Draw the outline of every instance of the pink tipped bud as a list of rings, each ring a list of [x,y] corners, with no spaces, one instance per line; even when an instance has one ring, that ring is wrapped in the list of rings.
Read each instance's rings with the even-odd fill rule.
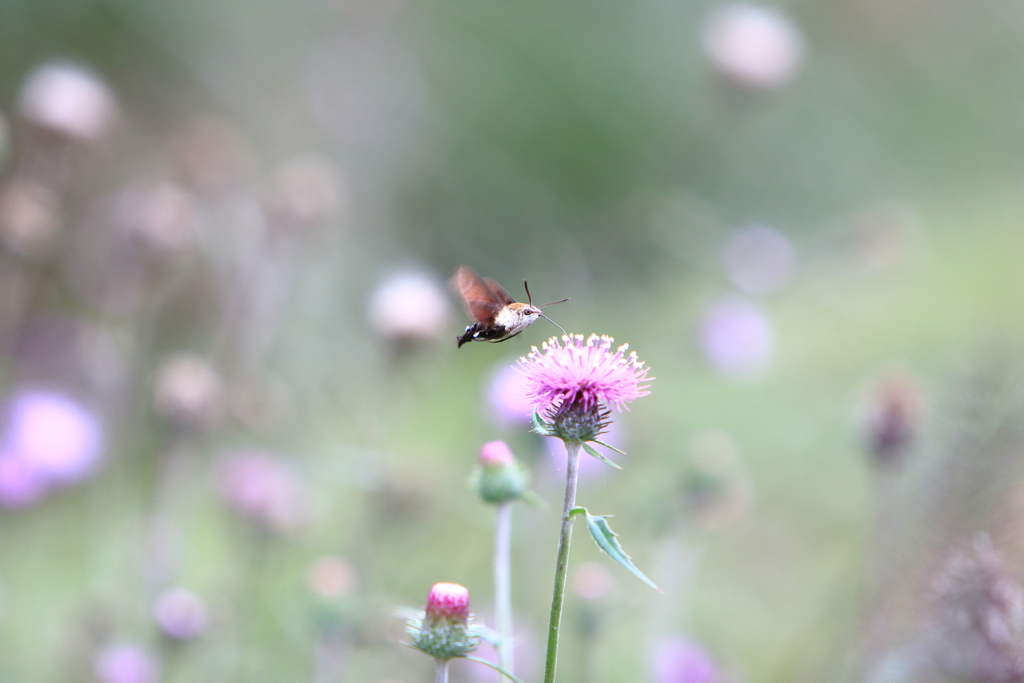
[[[432,588],[428,596],[426,608],[426,619],[427,623],[441,621],[466,623],[469,615],[469,596],[468,589],[458,584],[450,583],[437,583]]]
[[[505,442],[501,441],[492,441],[483,445],[480,452],[480,463],[486,467],[499,467],[511,465],[514,461],[514,457],[511,450]]]
[[[483,445],[479,457],[479,464],[470,481],[472,487],[476,489],[485,503],[498,504],[520,499],[526,491],[528,483],[528,474],[516,461],[512,451],[504,441],[493,441]]]
[[[469,611],[469,594],[467,589],[461,585],[450,583],[437,583],[432,588],[428,596],[425,612],[410,619],[407,623],[407,632],[413,637],[413,646],[441,661],[462,656],[476,648],[480,639],[479,631],[473,624],[473,616]]]

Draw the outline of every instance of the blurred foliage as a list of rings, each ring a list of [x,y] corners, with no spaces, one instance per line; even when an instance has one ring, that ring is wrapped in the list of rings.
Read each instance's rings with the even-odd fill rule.
[[[660,642],[682,635],[705,648],[727,682],[1021,680],[1020,356],[1024,299],[1024,95],[1015,84],[1024,66],[1020,5],[940,0],[773,4],[802,40],[797,66],[771,87],[746,84],[708,54],[708,19],[726,3],[475,1],[133,2],[129,0],[6,0],[0,4],[0,380],[4,410],[0,461],[0,682],[110,680],[116,646],[141,647],[167,681],[429,681],[431,662],[404,647],[400,607],[419,607],[434,581],[464,583],[484,621],[490,616],[492,515],[465,486],[481,443],[504,438],[533,472],[533,486],[550,507],[516,510],[514,593],[523,680],[538,679],[557,534],[558,462],[541,439],[491,405],[492,375],[555,330],[543,321],[501,346],[452,343],[466,322],[440,286],[460,262],[499,280],[517,297],[524,277],[538,300],[573,299],[548,311],[567,331],[610,334],[635,349],[656,375],[651,394],[616,419],[624,472],[596,470],[581,481],[579,503],[612,520],[637,564],[666,594],[653,594],[576,533],[559,681],[661,681],[650,660]],[[87,474],[31,482],[11,405],[37,388],[71,400],[103,431],[101,460]],[[790,253],[729,251],[749,225],[768,226]],[[68,459],[87,451],[68,436],[76,412],[39,438]],[[30,106],[29,86],[48,64],[69,79]],[[381,286],[412,273],[397,303],[382,309]],[[892,372],[911,378],[908,399],[881,395]],[[878,456],[879,424],[899,434],[899,449]],[[494,680],[457,661],[453,681]],[[202,601],[172,603],[178,587]]]

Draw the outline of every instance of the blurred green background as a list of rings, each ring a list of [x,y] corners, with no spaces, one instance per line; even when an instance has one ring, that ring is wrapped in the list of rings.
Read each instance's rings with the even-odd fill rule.
[[[579,503],[606,514],[639,567],[666,591],[659,596],[600,554],[580,527],[574,541],[559,681],[672,683],[838,681],[1020,680],[1022,600],[1016,581],[1024,554],[1018,354],[1024,331],[1024,5],[943,0],[748,3],[465,1],[4,0],[0,5],[0,379],[5,408],[0,458],[0,681],[349,681],[391,683],[431,680],[429,658],[403,647],[402,607],[420,607],[434,581],[464,583],[482,620],[490,620],[493,514],[466,485],[482,443],[504,438],[528,467],[547,508],[517,508],[513,555],[520,677],[540,679],[564,462],[509,409],[501,371],[556,331],[543,320],[505,344],[454,346],[467,321],[444,282],[460,263],[496,279],[518,298],[525,278],[537,300],[572,299],[546,312],[569,332],[611,334],[652,367],[652,393],[614,419],[624,472],[585,470]],[[702,651],[715,670],[702,674],[658,652],[682,638]],[[453,681],[495,681],[490,671],[458,661]],[[963,637],[959,623],[989,624]]]

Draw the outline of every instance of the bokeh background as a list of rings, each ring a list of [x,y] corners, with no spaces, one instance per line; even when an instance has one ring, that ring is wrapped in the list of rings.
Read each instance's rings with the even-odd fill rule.
[[[395,683],[431,680],[432,662],[403,645],[402,609],[420,607],[432,582],[464,583],[482,620],[490,619],[493,514],[466,485],[482,443],[504,438],[530,470],[543,507],[517,509],[513,544],[520,676],[539,680],[561,493],[560,449],[528,432],[512,363],[557,330],[542,321],[503,345],[454,345],[467,321],[444,282],[464,262],[519,295],[525,278],[538,300],[572,299],[547,311],[566,330],[627,341],[658,379],[609,434],[625,471],[586,467],[578,500],[596,513],[610,513],[627,552],[666,593],[659,596],[599,553],[580,527],[575,537],[558,680],[587,682],[1024,681],[1024,596],[1017,581],[1024,566],[1024,429],[1019,368],[1024,302],[1024,9],[1010,2],[938,0],[746,3],[492,0],[237,1],[4,0],[0,11],[0,682],[294,681]],[[492,671],[458,661],[453,681],[494,681]]]

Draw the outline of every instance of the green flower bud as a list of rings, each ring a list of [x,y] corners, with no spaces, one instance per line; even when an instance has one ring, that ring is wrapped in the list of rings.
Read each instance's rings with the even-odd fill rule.
[[[521,498],[527,489],[528,477],[526,470],[517,462],[508,446],[503,441],[495,441],[485,444],[481,449],[478,466],[474,472],[471,484],[486,503],[499,504]]]

